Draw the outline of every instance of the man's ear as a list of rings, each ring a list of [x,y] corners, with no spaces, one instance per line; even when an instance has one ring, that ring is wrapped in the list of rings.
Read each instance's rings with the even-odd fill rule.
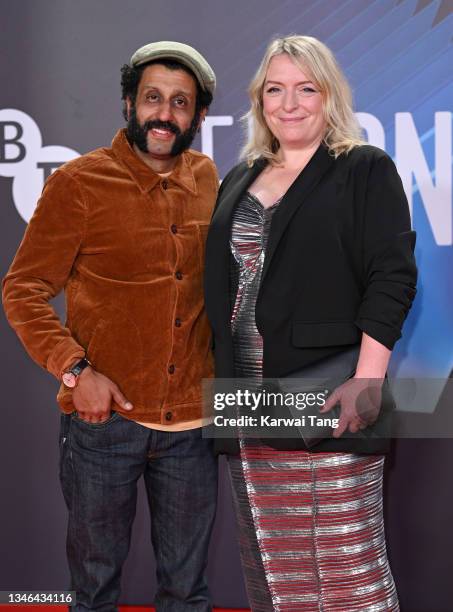
[[[125,103],[126,101],[127,116],[127,120],[129,120],[131,111],[133,105],[130,98],[128,97],[126,97]]]
[[[208,108],[205,107],[200,110],[200,115],[199,122],[197,127],[197,131],[199,131],[201,127],[202,122],[205,120],[206,115],[208,111]]]

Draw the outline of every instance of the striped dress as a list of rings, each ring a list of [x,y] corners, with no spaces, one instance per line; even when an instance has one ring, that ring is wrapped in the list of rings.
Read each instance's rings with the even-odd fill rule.
[[[384,457],[343,453],[317,453],[306,451],[276,451],[259,440],[240,437],[240,455],[228,457],[239,533],[241,558],[252,612],[356,612],[399,611],[398,599],[386,552],[382,505],[382,482]],[[232,255],[232,328],[236,376],[258,381],[262,378],[263,341],[255,325],[255,307],[272,216],[278,208],[280,200],[266,210],[254,195],[247,192],[237,206],[233,218],[230,246]]]

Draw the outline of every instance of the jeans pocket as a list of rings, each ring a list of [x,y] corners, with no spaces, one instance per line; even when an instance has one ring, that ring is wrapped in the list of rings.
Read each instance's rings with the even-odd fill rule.
[[[105,421],[101,423],[94,423],[88,422],[84,420],[79,417],[77,412],[75,410],[71,415],[72,420],[76,423],[83,425],[89,428],[95,429],[99,429],[104,428],[120,418],[122,418],[118,412],[112,411],[110,417]]]

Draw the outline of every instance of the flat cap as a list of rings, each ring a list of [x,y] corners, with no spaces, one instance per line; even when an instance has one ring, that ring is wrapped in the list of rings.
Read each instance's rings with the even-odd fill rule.
[[[161,59],[172,59],[178,61],[191,69],[198,81],[202,89],[213,94],[216,86],[216,79],[215,74],[211,67],[204,57],[195,49],[187,44],[171,41],[160,41],[145,45],[138,49],[132,56],[130,62],[131,66],[136,67],[151,61]]]

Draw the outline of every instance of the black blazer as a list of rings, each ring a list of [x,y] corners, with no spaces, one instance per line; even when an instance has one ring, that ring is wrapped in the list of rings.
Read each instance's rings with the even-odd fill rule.
[[[359,146],[335,159],[322,144],[286,193],[273,216],[255,313],[257,327],[263,338],[263,378],[281,377],[337,352],[346,346],[359,343],[363,331],[391,350],[401,334],[402,326],[416,292],[417,273],[413,253],[416,235],[411,229],[409,209],[400,178],[392,160],[384,151],[369,145]],[[216,377],[234,378],[230,291],[230,237],[233,211],[240,198],[266,165],[266,160],[258,160],[251,169],[243,162],[233,168],[222,182],[208,235],[206,248],[205,291],[207,313],[214,333]],[[313,451],[385,452],[388,442],[378,439],[364,445],[360,438],[322,441]],[[238,451],[237,440],[217,440],[217,451],[234,453]],[[265,441],[272,446],[281,447],[282,441]],[[303,442],[297,439],[297,448],[304,448]]]

